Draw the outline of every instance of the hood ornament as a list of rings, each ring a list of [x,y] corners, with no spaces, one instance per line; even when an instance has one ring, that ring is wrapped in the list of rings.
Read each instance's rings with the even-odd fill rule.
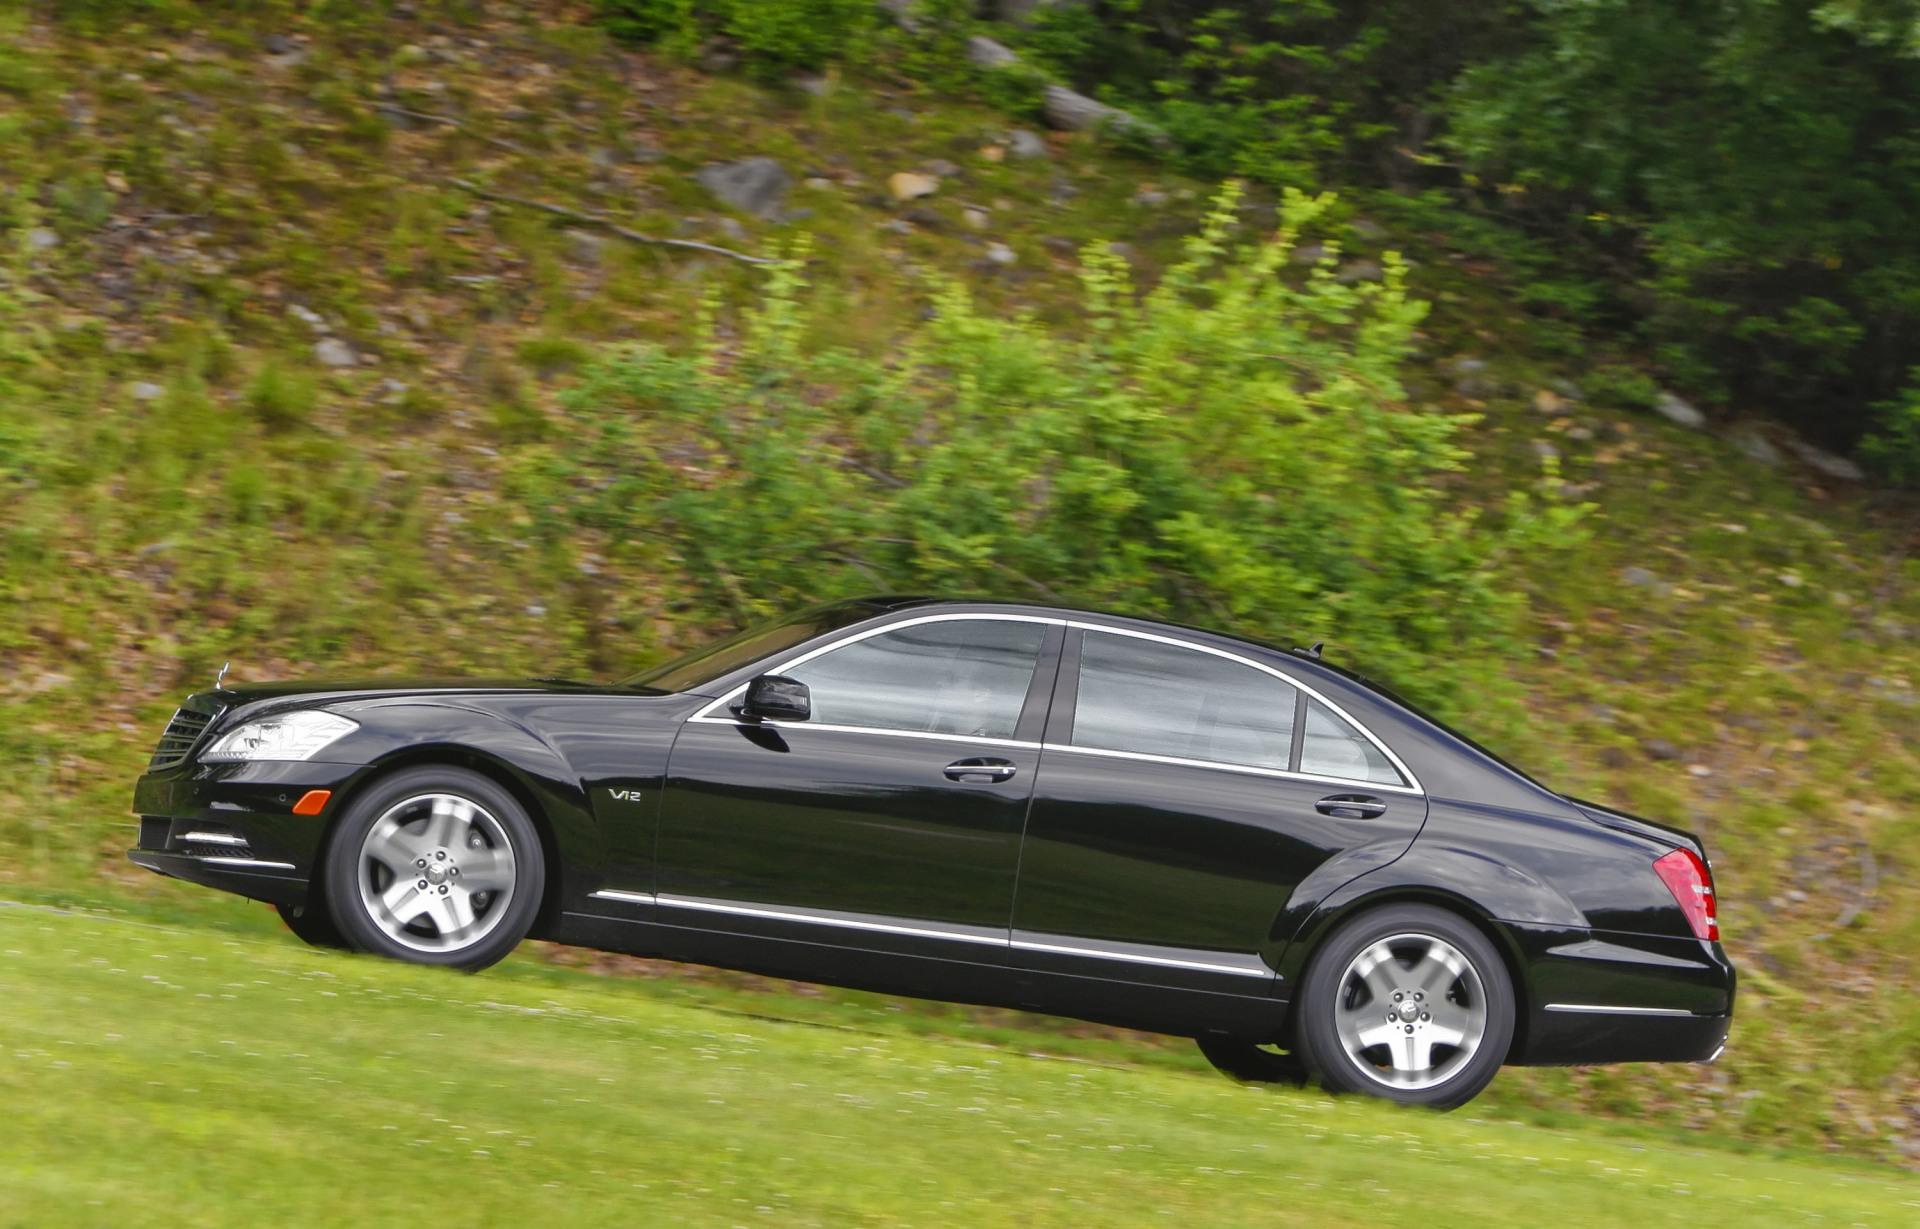
[[[216,675],[215,690],[221,689],[231,666],[231,660],[226,661]]]

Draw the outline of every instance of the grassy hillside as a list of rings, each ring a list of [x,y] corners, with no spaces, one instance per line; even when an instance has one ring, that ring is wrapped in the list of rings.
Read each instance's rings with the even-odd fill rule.
[[[677,1224],[1350,1224],[1377,1221],[1380,1207],[1414,1200],[1436,1224],[1696,1225],[1703,1211],[1785,1225],[1901,1223],[1920,1205],[1920,1182],[1891,1170],[1695,1147],[1673,1138],[1600,1136],[1463,1115],[1413,1115],[1312,1093],[1239,1087],[1204,1074],[1116,1067],[1108,1054],[1067,1061],[961,1039],[915,1037],[883,1018],[824,1027],[670,996],[656,983],[617,983],[519,961],[475,979],[206,931],[0,906],[0,1045],[9,1056],[0,1083],[14,1119],[0,1146],[0,1224],[359,1224],[421,1208],[484,1225],[546,1220],[562,1198],[570,1225],[624,1225],[648,1215]]]
[[[231,919],[239,908],[125,868],[127,792],[169,707],[231,656],[238,678],[422,669],[563,673],[618,669],[716,630],[683,561],[653,538],[551,528],[569,496],[545,478],[578,437],[561,395],[605,343],[685,340],[709,301],[724,323],[765,275],[726,256],[644,244],[500,196],[604,215],[632,231],[762,254],[810,237],[814,341],[874,347],[925,308],[929,272],[961,277],[987,306],[1075,329],[1073,281],[1086,242],[1110,240],[1149,283],[1198,221],[1213,190],[1079,136],[1018,157],[1007,118],[976,101],[853,74],[762,85],[613,47],[568,4],[293,7],[252,5],[210,25],[155,5],[144,22],[92,25],[0,0],[0,816],[0,895],[108,901]],[[1432,301],[1410,393],[1421,406],[1483,415],[1464,435],[1473,464],[1447,484],[1458,503],[1492,505],[1551,463],[1594,512],[1575,560],[1508,559],[1505,583],[1532,600],[1534,652],[1499,664],[1527,711],[1501,748],[1567,789],[1699,829],[1717,860],[1725,933],[1745,978],[1730,1053],[1715,1067],[1507,1073],[1491,1108],[1582,1110],[1734,1137],[1910,1160],[1920,1155],[1920,888],[1920,526],[1912,506],[1835,482],[1764,440],[1680,428],[1653,414],[1633,355],[1599,354],[1514,308],[1517,273],[1488,258],[1471,220],[1361,195],[1343,204],[1345,261],[1408,253],[1414,292]],[[776,157],[794,178],[779,222],[727,210],[692,178],[703,164],[753,155]],[[938,172],[938,191],[906,204],[887,185],[897,172]]]

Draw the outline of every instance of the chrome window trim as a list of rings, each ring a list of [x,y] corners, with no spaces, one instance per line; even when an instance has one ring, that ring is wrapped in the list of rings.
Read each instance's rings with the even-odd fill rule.
[[[965,621],[1035,623],[1062,627],[1069,621],[1059,617],[1005,614],[948,612],[887,623],[854,633],[786,660],[762,673],[781,674],[825,654],[880,634],[929,623]],[[744,694],[747,684],[742,684],[697,711],[688,721],[735,725],[747,724],[800,727],[848,732],[891,734],[964,740],[989,744],[1038,747],[1038,744],[977,736],[947,735],[924,731],[906,731],[874,727],[844,726],[804,721],[791,722],[771,720],[749,723],[730,717],[716,717],[712,714]]]
[[[1065,752],[1223,771],[1288,780],[1303,781],[1349,790],[1377,790],[1414,797],[1423,796],[1418,788],[1322,776],[1227,762],[1196,759],[1055,743],[1041,744],[1043,752]]]
[[[1068,620],[1068,627],[1161,643],[1226,659],[1267,674],[1300,691],[1323,705],[1355,729],[1386,757],[1407,783],[1398,785],[1355,778],[1339,778],[1218,761],[1187,760],[1133,752],[1111,752],[1139,758],[1263,773],[1293,778],[1360,786],[1417,795],[1426,793],[1414,773],[1392,750],[1366,726],[1312,686],[1286,672],[1230,651],[1164,635],[1074,620]],[[1107,753],[1104,749],[1066,745],[1072,750]],[[1057,744],[1047,744],[1049,750]]]
[[[871,932],[954,941],[1013,950],[1025,950],[1270,979],[1274,974],[1256,955],[1247,955],[1245,964],[1152,955],[1122,950],[1064,936],[1047,935],[1042,938],[1015,938],[1011,932],[985,933],[983,928],[965,928],[929,923],[912,924],[795,907],[773,907],[707,898],[603,889],[590,893],[593,898],[625,903],[802,923]]]
[[[1547,1004],[1544,1011],[1592,1014],[1613,1014],[1670,1017],[1692,1017],[1700,1013],[1679,1009],[1610,1005],[1580,1004]]]
[[[1226,659],[1265,673],[1308,695],[1353,727],[1386,757],[1407,783],[1399,785],[1209,760],[1200,760],[1062,744],[799,721],[762,720],[754,723],[715,714],[745,693],[744,683],[700,708],[688,722],[737,726],[757,725],[900,737],[917,737],[1037,750],[1063,750],[1187,766],[1195,766],[1337,785],[1365,787],[1416,796],[1426,795],[1416,776],[1400,757],[1365,725],[1314,687],[1283,671],[1234,652],[1170,636],[1063,617],[981,612],[944,612],[881,624],[840,638],[785,660],[765,673],[780,674],[834,650],[886,632],[929,623],[967,621],[1036,623],[1104,633],[1161,643]]]

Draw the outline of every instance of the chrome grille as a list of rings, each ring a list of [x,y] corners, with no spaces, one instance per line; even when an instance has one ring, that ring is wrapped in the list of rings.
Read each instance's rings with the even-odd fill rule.
[[[197,743],[212,719],[212,715],[181,708],[173,714],[149,762],[149,771],[172,767],[184,761]]]

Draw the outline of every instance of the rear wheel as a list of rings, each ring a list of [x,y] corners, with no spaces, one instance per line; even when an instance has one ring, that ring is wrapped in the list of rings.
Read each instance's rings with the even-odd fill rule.
[[[1300,1086],[1307,1082],[1308,1072],[1297,1053],[1282,1050],[1276,1047],[1233,1038],[1214,1036],[1195,1039],[1202,1053],[1217,1070],[1238,1081],[1252,1083],[1270,1083]]]
[[[1363,913],[1339,927],[1317,950],[1302,981],[1297,1025],[1302,1059],[1326,1087],[1334,1091],[1364,1093],[1403,1103],[1453,1109],[1477,1095],[1495,1076],[1511,1043],[1515,1008],[1512,985],[1497,951],[1478,929],[1455,913],[1425,905],[1389,905]]]
[[[346,950],[349,945],[334,923],[323,900],[315,900],[301,905],[276,905],[275,910],[289,930],[308,945]]]
[[[326,893],[330,916],[354,948],[411,962],[477,970],[502,960],[527,933],[537,911],[545,877],[543,852],[536,830],[523,808],[501,787],[479,774],[449,766],[406,769],[379,782],[355,800],[338,825],[326,852]]]

